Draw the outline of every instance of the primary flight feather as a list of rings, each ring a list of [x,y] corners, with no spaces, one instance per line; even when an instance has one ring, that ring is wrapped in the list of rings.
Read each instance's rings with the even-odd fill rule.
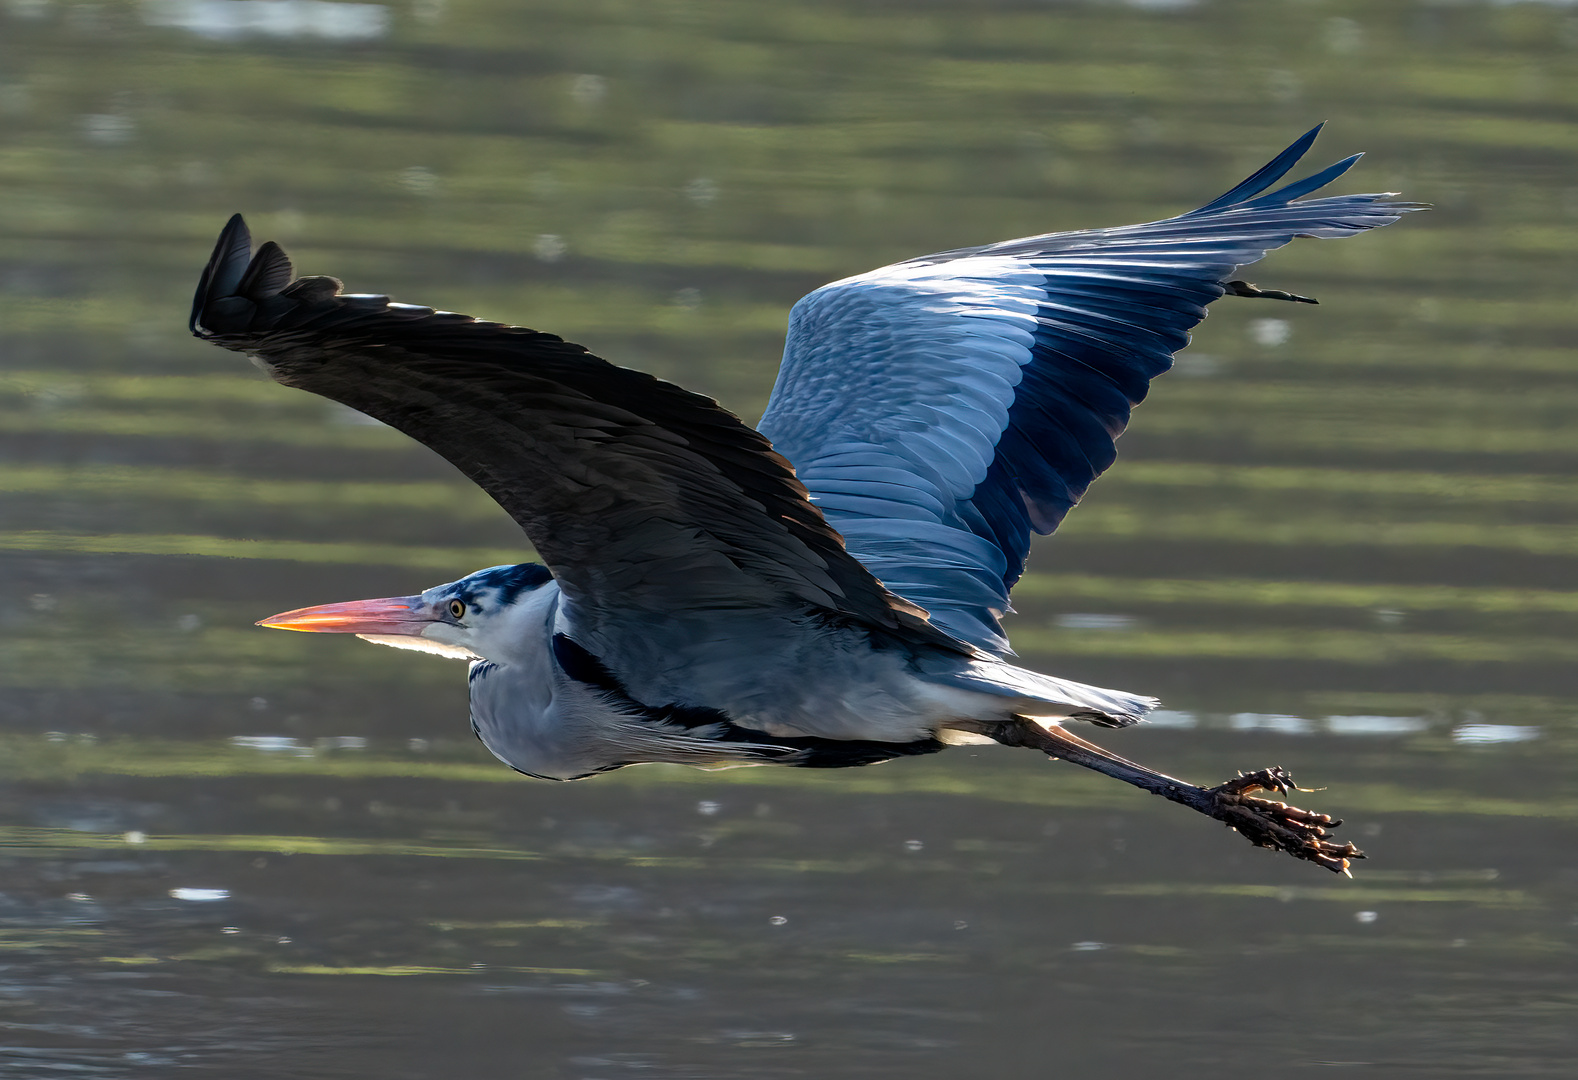
[[[1142,768],[1064,730],[1069,719],[1126,727],[1156,705],[1153,699],[1046,676],[1015,665],[1000,623],[1034,533],[1049,534],[1115,457],[1114,440],[1212,301],[1227,293],[1312,302],[1234,279],[1235,269],[1300,236],[1339,238],[1390,223],[1416,206],[1373,193],[1296,201],[1348,170],[1357,156],[1265,195],[1314,142],[1317,127],[1233,190],[1194,212],[1150,224],[1038,236],[914,259],[821,287],[793,307],[781,373],[758,431],[705,397],[601,359],[553,335],[343,291],[332,277],[293,278],[290,260],[271,242],[256,250],[239,214],[226,227],[197,289],[190,326],[197,336],[256,358],[277,381],[339,401],[415,437],[460,468],[518,522],[545,563],[490,568],[413,596],[325,605],[273,616],[263,626],[360,634],[375,641],[469,658],[472,727],[497,757],[528,775],[567,780],[633,764],[852,766],[983,740],[1029,747],[1101,771],[1221,819],[1254,841],[1343,872],[1357,849],[1328,839],[1332,819],[1253,796],[1254,790],[1292,791],[1291,777],[1273,768],[1206,789]]]

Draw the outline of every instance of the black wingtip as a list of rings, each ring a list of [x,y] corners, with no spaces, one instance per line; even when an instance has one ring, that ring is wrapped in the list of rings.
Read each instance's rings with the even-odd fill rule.
[[[199,337],[205,336],[198,326],[205,306],[211,300],[233,295],[245,274],[251,258],[251,235],[241,214],[237,213],[231,217],[219,236],[212,254],[202,274],[195,294],[189,325],[190,332]]]
[[[241,214],[236,214],[227,222],[200,280],[194,299],[189,328],[198,338],[211,339],[216,335],[241,331],[252,325],[260,310],[270,308],[268,301],[276,297],[291,283],[293,268],[289,258],[275,242],[265,242],[253,255],[250,233]]]

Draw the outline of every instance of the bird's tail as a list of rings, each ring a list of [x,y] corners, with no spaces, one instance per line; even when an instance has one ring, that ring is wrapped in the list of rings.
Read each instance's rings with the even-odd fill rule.
[[[1003,706],[1009,713],[1037,718],[1082,720],[1106,727],[1120,728],[1135,725],[1160,704],[1156,698],[1090,685],[1046,675],[993,659],[976,659],[940,677],[934,674],[931,678],[957,688],[988,694],[1005,699]]]

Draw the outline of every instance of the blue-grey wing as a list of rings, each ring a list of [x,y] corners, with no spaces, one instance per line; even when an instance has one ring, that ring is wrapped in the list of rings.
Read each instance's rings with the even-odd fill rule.
[[[789,460],[823,514],[843,535],[848,547],[889,589],[930,611],[933,622],[958,637],[1001,654],[1010,651],[999,622],[1025,562],[1032,532],[1049,534],[1115,457],[1115,442],[1154,377],[1166,371],[1235,270],[1299,236],[1340,238],[1383,225],[1420,206],[1369,193],[1293,202],[1337,177],[1359,159],[1357,155],[1268,195],[1261,195],[1290,169],[1314,141],[1317,127],[1233,190],[1196,211],[1150,224],[1038,236],[914,259],[823,286],[793,308],[782,367],[760,429]]]

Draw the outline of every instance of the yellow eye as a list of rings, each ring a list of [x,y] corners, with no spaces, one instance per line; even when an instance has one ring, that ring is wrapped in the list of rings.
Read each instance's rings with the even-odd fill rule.
[[[467,609],[465,603],[456,599],[449,602],[449,612],[453,618],[458,619],[463,617]]]

